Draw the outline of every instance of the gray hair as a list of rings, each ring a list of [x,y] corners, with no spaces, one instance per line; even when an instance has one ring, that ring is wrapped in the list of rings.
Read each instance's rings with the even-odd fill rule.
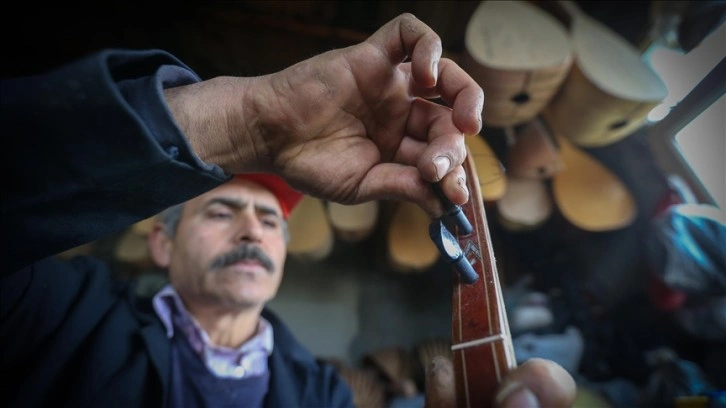
[[[167,208],[157,215],[157,219],[165,225],[166,233],[169,237],[174,237],[176,234],[178,225],[180,221],[184,205],[183,203]],[[285,219],[281,219],[282,224],[281,227],[283,231],[284,237],[286,243],[290,242],[290,234],[288,224]]]

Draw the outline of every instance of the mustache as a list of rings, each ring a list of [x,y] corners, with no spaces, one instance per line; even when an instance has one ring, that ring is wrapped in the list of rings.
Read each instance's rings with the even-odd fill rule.
[[[249,244],[245,244],[215,258],[212,263],[212,269],[220,269],[238,262],[245,260],[257,260],[269,274],[274,272],[274,263],[259,247]]]

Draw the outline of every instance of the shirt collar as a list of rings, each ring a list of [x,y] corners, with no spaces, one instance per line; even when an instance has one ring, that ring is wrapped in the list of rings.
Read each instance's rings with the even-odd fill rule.
[[[207,354],[210,348],[226,354],[242,354],[254,350],[264,350],[269,356],[273,349],[273,333],[272,326],[264,317],[260,316],[256,334],[249,340],[236,349],[212,345],[207,333],[185,307],[181,298],[174,288],[168,283],[153,297],[153,308],[165,327],[167,338],[173,338],[175,327],[181,331],[189,341],[193,348],[201,355]]]

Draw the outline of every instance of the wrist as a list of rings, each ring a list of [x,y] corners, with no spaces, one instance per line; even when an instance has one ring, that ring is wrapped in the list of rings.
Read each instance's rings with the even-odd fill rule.
[[[218,77],[199,83],[171,88],[164,90],[164,95],[170,110],[194,152],[203,162],[219,166],[228,174],[257,170],[263,165],[258,150],[261,146],[259,137],[253,125],[254,111],[249,100],[254,93],[250,91],[249,83],[252,79],[232,77]]]

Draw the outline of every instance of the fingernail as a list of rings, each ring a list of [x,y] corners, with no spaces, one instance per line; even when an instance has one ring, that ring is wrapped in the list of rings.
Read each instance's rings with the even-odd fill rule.
[[[457,180],[457,182],[460,187],[467,195],[468,198],[469,192],[469,191],[466,185],[466,182],[464,178],[462,177],[458,177]]]
[[[448,171],[451,164],[450,159],[445,156],[440,156],[434,159],[434,163],[436,172],[437,181],[441,180],[441,179]]]
[[[434,81],[435,82],[437,81],[438,77],[438,60],[434,60],[432,64],[432,70]]]
[[[527,388],[523,384],[516,382],[507,385],[498,393],[495,399],[495,406],[502,408],[539,408],[539,403],[534,393]]]

